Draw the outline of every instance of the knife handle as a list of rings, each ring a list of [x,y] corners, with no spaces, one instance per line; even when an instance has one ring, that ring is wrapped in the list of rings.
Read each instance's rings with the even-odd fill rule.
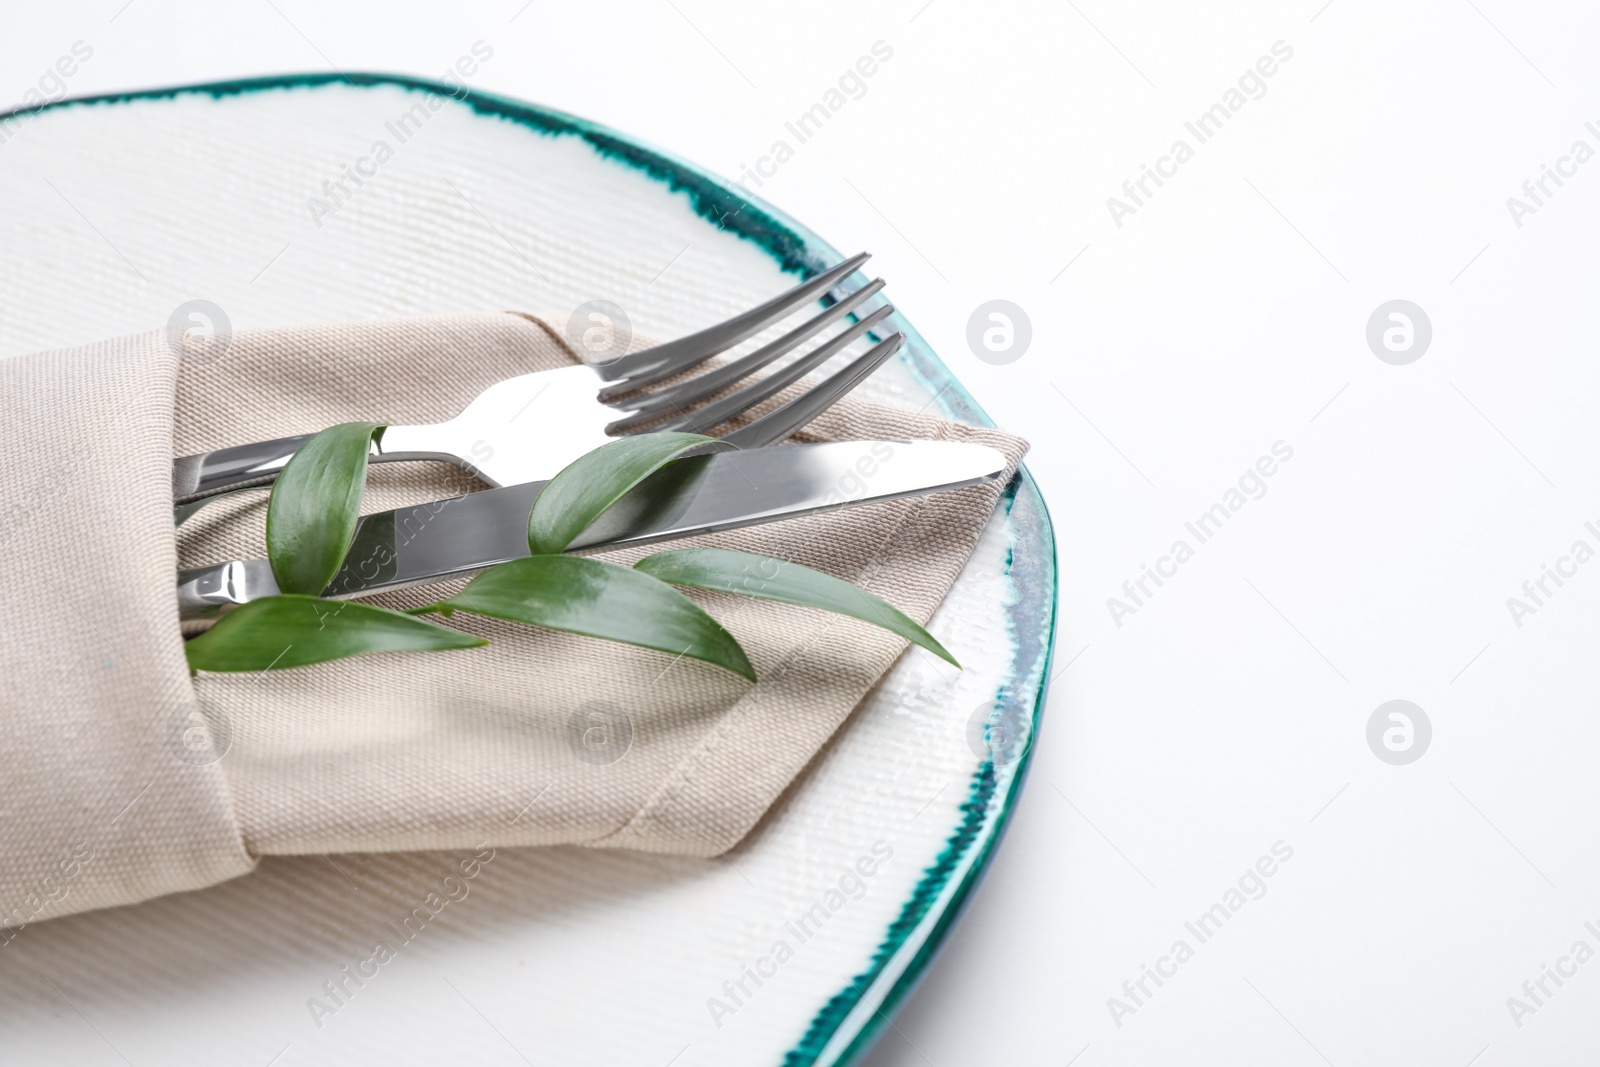
[[[231,608],[265,596],[276,595],[280,592],[268,562],[264,559],[232,562],[181,572],[178,577],[177,595],[180,621],[215,618]]]

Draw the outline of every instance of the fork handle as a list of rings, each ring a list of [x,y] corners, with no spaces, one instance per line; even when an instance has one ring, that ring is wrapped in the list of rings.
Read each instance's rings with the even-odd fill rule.
[[[175,523],[180,525],[210,502],[237,491],[270,486],[296,451],[313,435],[297,435],[221,449],[175,459],[173,465],[173,494]],[[421,428],[390,425],[383,428],[375,438],[370,449],[369,461],[375,463],[421,460],[442,462],[476,471],[471,463],[452,452],[440,450]]]
[[[190,504],[212,496],[239,489],[270,485],[297,449],[310,439],[310,435],[298,435],[216,450],[175,459],[173,465],[173,498],[176,505]]]

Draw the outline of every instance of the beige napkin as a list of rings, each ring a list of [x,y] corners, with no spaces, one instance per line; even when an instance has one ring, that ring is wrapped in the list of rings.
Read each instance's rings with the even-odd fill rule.
[[[491,639],[485,649],[378,655],[287,671],[248,675],[187,675],[172,589],[175,568],[263,555],[264,493],[217,502],[175,534],[170,521],[170,458],[234,443],[312,431],[339,421],[431,422],[451,416],[496,379],[573,363],[571,349],[538,319],[512,314],[467,314],[240,333],[218,358],[212,349],[175,350],[160,332],[0,363],[0,514],[9,520],[0,550],[0,601],[11,629],[0,648],[0,739],[6,759],[0,795],[0,935],[41,918],[209,885],[249,870],[256,855],[565,844],[709,856],[733,847],[795,778],[907,645],[882,629],[822,612],[716,594],[692,594],[739,638],[761,678],[755,685],[695,660],[460,614],[451,624]],[[967,490],[864,507],[681,542],[738,548],[792,559],[858,583],[926,622],[957,576],[1001,492],[1001,482]],[[811,439],[931,438],[981,441],[1019,462],[1026,445],[1014,436],[848,400],[810,426]],[[371,511],[473,490],[478,484],[442,464],[375,465],[363,508]],[[394,607],[438,599],[448,584],[379,599]],[[604,557],[631,563],[650,548]]]

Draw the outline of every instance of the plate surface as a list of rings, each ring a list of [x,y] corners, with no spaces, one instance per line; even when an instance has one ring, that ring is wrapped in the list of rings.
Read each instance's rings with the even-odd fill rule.
[[[0,987],[11,1006],[0,1025],[8,1062],[410,1063],[839,1064],[858,1057],[926,966],[987,865],[1021,787],[1048,673],[1055,604],[1055,546],[1042,502],[1026,471],[1010,486],[967,568],[930,627],[968,666],[958,674],[928,655],[905,655],[747,840],[724,858],[701,860],[570,848],[499,850],[463,900],[449,904],[364,983],[346,976],[431,891],[455,856],[432,853],[267,859],[254,874],[212,889],[31,926],[0,952]],[[402,77],[285,77],[70,101],[6,122],[0,357],[160,327],[191,300],[211,301],[235,328],[474,309],[523,309],[587,323],[588,301],[610,301],[640,337],[671,337],[722,319],[842,256],[790,218],[691,164],[584,121],[498,97],[451,98],[443,85]],[[989,421],[911,327],[895,315],[910,344],[859,391],[870,399],[986,425]]]

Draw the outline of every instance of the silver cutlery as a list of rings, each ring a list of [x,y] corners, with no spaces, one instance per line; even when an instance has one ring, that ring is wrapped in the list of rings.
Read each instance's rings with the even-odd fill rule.
[[[653,475],[588,528],[567,551],[590,552],[692,536],[857,505],[975,485],[1001,476],[1008,462],[996,449],[971,443],[930,441],[851,441],[727,451],[679,460]],[[499,563],[528,556],[527,527],[530,508],[545,482],[531,482],[361,517],[347,560],[322,595],[337,598],[357,597],[469,574]],[[228,608],[279,592],[268,561],[246,559],[179,573],[177,592],[182,619],[213,617]]]
[[[552,476],[568,463],[617,435],[672,430],[706,433],[743,414],[818,367],[877,326],[893,312],[892,306],[879,307],[784,367],[721,398],[710,399],[815,338],[877,294],[886,283],[880,278],[847,295],[774,341],[728,363],[671,386],[646,390],[742,343],[840,284],[869,258],[865,252],[736,317],[691,335],[599,365],[580,365],[518,376],[491,385],[453,419],[433,425],[389,425],[372,445],[372,462],[428,460],[456,464],[493,486],[514,485]],[[298,435],[175,459],[172,490],[179,524],[212,498],[241,489],[267,486],[309,435]],[[850,390],[902,346],[904,336],[894,332],[807,393],[723,438],[734,447],[751,450],[783,440]],[[605,384],[595,392],[595,375]]]

